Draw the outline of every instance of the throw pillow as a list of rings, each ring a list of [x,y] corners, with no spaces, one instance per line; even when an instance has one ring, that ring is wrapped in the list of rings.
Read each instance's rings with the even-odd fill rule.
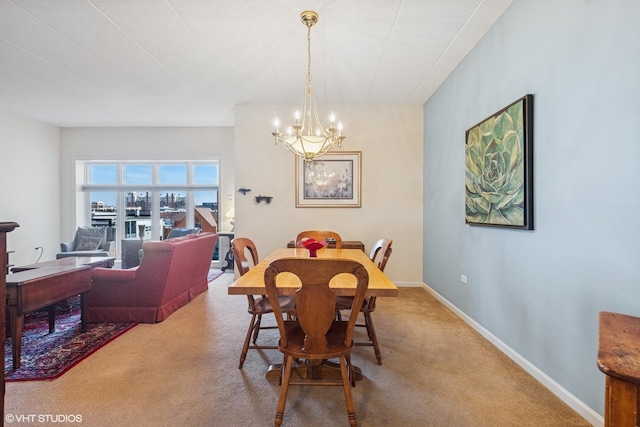
[[[97,250],[102,240],[102,237],[95,237],[81,236],[79,240],[78,244],[75,249],[77,251],[92,251]]]

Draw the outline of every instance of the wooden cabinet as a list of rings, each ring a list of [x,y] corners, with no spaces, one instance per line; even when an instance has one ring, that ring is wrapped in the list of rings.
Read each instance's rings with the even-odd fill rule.
[[[640,318],[616,313],[601,312],[599,320],[599,332],[598,367],[606,375],[605,396],[605,427],[634,427],[640,425],[640,349],[638,345],[640,338]]]
[[[13,231],[13,230],[20,225],[14,222],[0,222],[0,253],[4,257],[5,271],[8,267],[8,262],[6,238],[6,233]],[[5,303],[0,304],[0,335],[2,346],[0,352],[1,359],[4,364],[4,354],[5,348],[4,344],[6,331],[6,322]],[[0,421],[0,425],[4,425],[4,402],[5,390],[4,371],[0,381],[1,396],[0,405],[0,412],[2,415],[2,421]],[[0,291],[2,295],[6,295],[6,274],[0,274]]]

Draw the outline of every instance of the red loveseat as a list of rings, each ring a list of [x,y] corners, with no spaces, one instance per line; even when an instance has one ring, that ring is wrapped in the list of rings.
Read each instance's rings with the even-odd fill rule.
[[[208,233],[198,233],[163,241],[151,241],[143,244],[143,258],[139,266],[129,269],[94,268],[92,272],[92,288],[86,295],[86,318],[88,322],[129,322],[152,323],[161,322],[172,313],[209,288],[207,278],[218,234]]]

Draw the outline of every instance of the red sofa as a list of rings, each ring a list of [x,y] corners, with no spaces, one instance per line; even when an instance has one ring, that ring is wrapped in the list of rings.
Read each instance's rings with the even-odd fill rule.
[[[129,322],[152,323],[161,322],[172,313],[209,288],[207,278],[214,249],[217,239],[217,234],[209,233],[198,233],[163,241],[152,241],[144,243],[142,260],[139,266],[129,269],[94,268],[92,272],[92,288],[86,295],[86,310],[85,315],[88,322]]]

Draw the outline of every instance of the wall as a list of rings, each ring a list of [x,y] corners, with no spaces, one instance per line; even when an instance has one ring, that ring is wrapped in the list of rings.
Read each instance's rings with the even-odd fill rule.
[[[56,127],[11,113],[0,111],[0,181],[1,185],[0,220],[16,222],[21,226],[7,235],[8,249],[14,251],[10,256],[10,263],[18,265],[31,264],[37,260],[40,253],[35,247],[43,247],[42,259],[53,259],[59,248],[59,232],[60,214],[59,209],[60,187],[59,172],[60,130]]]
[[[245,196],[236,192],[236,236],[250,237],[256,243],[260,255],[264,256],[296,237],[297,232],[307,229],[329,229],[337,231],[345,240],[362,240],[368,251],[377,239],[384,237],[393,238],[393,254],[385,271],[398,285],[422,285],[421,246],[422,204],[422,107],[403,105],[360,105],[337,107],[335,111],[345,126],[346,139],[341,151],[362,151],[362,208],[295,208],[295,156],[280,146],[275,146],[270,133],[273,117],[292,118],[292,106],[236,106],[235,122],[236,190],[243,186],[253,190]],[[270,204],[256,204],[254,197],[259,195],[274,196]]]
[[[220,212],[227,212],[233,205],[234,171],[233,128],[229,127],[208,128],[63,128],[61,134],[62,148],[61,152],[62,176],[62,229],[60,238],[67,240],[73,237],[77,214],[74,212],[75,198],[79,189],[74,189],[74,160],[166,160],[221,159]],[[231,227],[226,219],[219,224],[220,231],[228,231]]]
[[[605,377],[597,368],[598,311],[604,310],[640,316],[640,253],[639,194],[636,188],[640,179],[640,133],[637,123],[640,112],[640,28],[640,1],[624,0],[605,2],[575,0],[562,2],[517,0],[424,106],[424,281],[486,331],[547,375],[560,391],[564,390],[602,415]],[[464,140],[465,130],[528,92],[534,94],[534,145],[535,231],[522,231],[464,225]],[[461,284],[460,274],[468,275],[468,285]]]

